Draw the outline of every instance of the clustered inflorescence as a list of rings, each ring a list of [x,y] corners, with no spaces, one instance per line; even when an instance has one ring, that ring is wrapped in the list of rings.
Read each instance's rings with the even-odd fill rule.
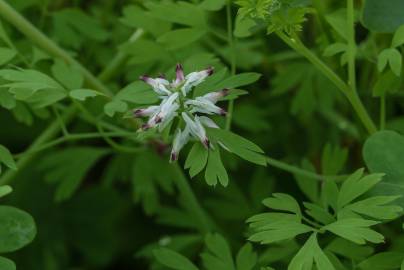
[[[147,122],[142,126],[142,130],[147,130],[151,128],[155,128],[161,133],[174,119],[179,118],[179,125],[175,132],[170,159],[170,161],[176,161],[180,151],[190,139],[195,139],[200,141],[208,150],[211,146],[204,127],[214,128],[218,128],[218,125],[206,115],[213,115],[215,114],[225,116],[227,111],[215,105],[218,101],[229,93],[228,89],[213,92],[194,98],[190,98],[190,93],[194,87],[203,82],[209,76],[213,74],[213,68],[211,67],[201,71],[192,72],[185,76],[182,66],[179,63],[176,68],[176,79],[170,82],[162,76],[157,78],[151,78],[143,75],[140,79],[149,84],[158,95],[161,100],[160,104],[141,109],[134,110],[134,117],[148,117]],[[180,128],[185,122],[185,128]]]

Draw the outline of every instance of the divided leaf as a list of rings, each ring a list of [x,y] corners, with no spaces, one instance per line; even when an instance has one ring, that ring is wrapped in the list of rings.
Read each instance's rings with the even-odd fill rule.
[[[207,130],[209,138],[213,138],[221,143],[230,151],[242,158],[251,162],[259,165],[266,166],[266,157],[263,155],[264,151],[259,147],[255,144],[244,138],[229,131],[221,129],[208,128]]]
[[[59,202],[69,199],[79,187],[86,174],[97,161],[110,152],[106,149],[87,147],[74,147],[54,152],[42,160],[39,167],[46,172],[45,177],[47,181],[54,183],[58,183],[55,196],[55,200]]]
[[[275,193],[272,198],[268,198],[263,201],[263,204],[269,208],[276,210],[284,211],[293,213],[300,217],[302,216],[299,204],[297,202],[293,197],[287,194],[279,193]]]
[[[220,184],[225,187],[227,186],[229,181],[227,172],[223,164],[220,156],[220,152],[219,148],[214,150],[209,150],[209,155],[205,172],[205,179],[208,185],[214,186],[217,184],[218,180]]]
[[[358,244],[364,244],[368,241],[374,243],[383,243],[384,239],[383,235],[369,228],[379,223],[379,222],[357,218],[345,218],[347,219],[342,219],[323,227],[324,230],[327,230],[339,236]]]
[[[159,262],[170,269],[179,270],[198,270],[198,268],[188,259],[182,255],[174,251],[167,248],[161,248],[153,250],[153,254],[154,256],[157,260]]]
[[[334,266],[326,255],[323,251],[319,246],[317,240],[317,234],[314,232],[295,256],[290,263],[287,270],[307,270],[312,269],[314,264],[316,267],[316,269],[327,270],[335,270]]]
[[[198,174],[204,169],[206,165],[208,160],[209,153],[199,142],[194,144],[189,153],[185,163],[185,169],[189,169],[189,173],[191,177],[192,178]]]
[[[0,167],[2,163],[12,170],[17,170],[17,166],[12,155],[8,149],[2,145],[0,143]],[[1,166],[0,168],[1,169]],[[1,170],[0,171],[1,173]]]

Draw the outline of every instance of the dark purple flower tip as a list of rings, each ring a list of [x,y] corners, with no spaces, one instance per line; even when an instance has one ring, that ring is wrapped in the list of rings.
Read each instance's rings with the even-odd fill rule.
[[[210,147],[210,142],[208,138],[206,138],[202,141],[204,142],[202,142],[205,147],[205,148],[209,149]]]
[[[163,119],[162,117],[158,116],[157,115],[154,121],[156,124],[161,123]]]
[[[230,89],[226,88],[224,89],[222,89],[221,92],[222,96],[224,97],[228,95],[229,95],[230,91]]]
[[[143,124],[141,127],[143,131],[144,129],[144,131],[149,129],[152,127],[148,124]]]
[[[182,65],[178,63],[176,66],[176,80],[177,82],[181,82],[181,81],[185,80],[184,71],[183,72],[183,67]]]
[[[170,162],[173,162],[178,160],[178,154],[174,152],[172,152],[170,156]]]
[[[142,80],[147,83],[149,81],[150,77],[146,75],[143,75],[138,78],[141,80]]]
[[[212,67],[208,67],[206,70],[206,71],[209,77],[210,76],[212,75],[214,71],[214,67],[210,66]]]
[[[135,109],[133,112],[134,117],[141,117],[142,115],[143,109]]]
[[[227,115],[227,111],[226,111],[223,109],[221,109],[219,114],[222,116],[226,116]]]

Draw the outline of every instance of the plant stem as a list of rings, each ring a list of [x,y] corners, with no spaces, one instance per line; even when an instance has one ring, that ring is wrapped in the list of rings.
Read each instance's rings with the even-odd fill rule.
[[[347,0],[347,24],[348,46],[347,52],[348,58],[348,84],[350,87],[352,91],[356,92],[356,49],[357,51],[355,37],[354,12],[354,1],[352,0]]]
[[[13,25],[28,38],[35,44],[51,55],[62,59],[68,63],[77,66],[83,75],[88,85],[95,90],[102,92],[108,96],[112,95],[111,91],[84,67],[76,60],[40,31],[20,14],[16,11],[7,3],[3,0],[0,0],[0,16],[6,20]]]
[[[199,203],[188,182],[185,176],[183,171],[178,164],[174,164],[177,175],[175,179],[178,188],[183,197],[184,201],[188,204],[185,206],[189,207],[190,213],[194,214],[200,227],[200,231],[204,234],[212,231],[217,229],[216,226],[210,218],[209,218],[204,210]]]
[[[231,52],[231,75],[235,75],[236,73],[236,54],[233,33],[232,17],[231,8],[231,4],[232,0],[227,0],[226,10],[227,20],[228,44],[230,48]],[[233,115],[234,105],[234,100],[230,100],[229,103],[227,112],[226,127],[225,125],[226,130],[230,130],[231,128],[231,124]]]
[[[309,61],[333,83],[347,98],[361,121],[366,129],[371,134],[375,133],[377,130],[375,125],[373,121],[370,117],[358,95],[356,91],[355,91],[347,84],[333,71],[320,59],[314,54],[301,42],[299,38],[295,34],[292,39],[282,32],[278,31],[277,34],[281,39],[293,49],[301,54]]]
[[[102,81],[107,81],[112,77],[113,77],[118,70],[122,67],[127,60],[128,56],[126,52],[120,50],[118,53],[107,66],[99,75],[98,78]],[[128,43],[133,43],[139,39],[144,33],[144,29],[137,29],[132,35],[129,39]]]
[[[70,141],[83,140],[88,139],[103,138],[104,136],[113,137],[123,137],[136,136],[136,134],[128,132],[104,132],[104,134],[96,133],[92,133],[72,134],[68,134],[62,137],[28,150],[22,153],[13,156],[16,158],[22,157],[25,155],[39,152],[66,142]]]
[[[267,163],[271,166],[279,169],[285,171],[298,175],[312,179],[319,180],[317,181],[322,181],[326,179],[338,180],[342,178],[345,178],[345,176],[327,175],[320,175],[300,168],[280,161],[272,158],[270,157],[266,157],[266,159]]]

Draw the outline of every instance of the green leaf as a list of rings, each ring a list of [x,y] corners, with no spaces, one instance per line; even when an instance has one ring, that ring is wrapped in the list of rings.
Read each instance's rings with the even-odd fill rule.
[[[145,5],[150,11],[151,16],[165,21],[191,26],[196,26],[200,27],[206,26],[205,15],[203,9],[197,6],[187,2],[183,2],[169,3],[170,2],[162,3],[157,3],[147,2]]]
[[[404,44],[404,25],[403,25],[399,27],[395,33],[392,42],[392,47],[398,47]]]
[[[247,17],[244,17],[244,18],[238,15],[236,18],[234,33],[235,36],[239,38],[243,38],[251,36],[252,34],[250,30],[252,28],[255,26],[256,26],[256,22],[252,19]]]
[[[1,257],[0,255],[0,269],[5,270],[16,270],[16,266],[14,262],[4,257]]]
[[[378,69],[381,73],[384,70],[388,62],[391,69],[396,76],[400,76],[401,72],[402,64],[402,58],[400,53],[397,49],[393,48],[383,50],[379,55],[378,58]]]
[[[156,213],[161,206],[159,200],[159,191],[160,189],[171,195],[173,191],[173,180],[180,176],[177,175],[173,166],[156,154],[150,151],[139,153],[133,164],[131,164],[133,195],[134,202],[140,202],[146,214],[150,215]],[[174,219],[172,213],[170,213],[169,218]],[[176,220],[177,223],[182,220]],[[156,168],[160,168],[157,171]]]
[[[127,103],[124,102],[119,100],[114,100],[110,102],[106,104],[105,103],[104,110],[105,114],[106,114],[111,117],[113,117],[117,112],[122,113],[126,112],[128,110],[128,106]]]
[[[210,150],[206,168],[205,173],[205,179],[208,185],[215,186],[218,182],[225,187],[227,186],[229,181],[227,172],[221,160],[220,153],[220,149],[215,149],[217,150]]]
[[[305,212],[316,220],[325,225],[330,223],[335,222],[335,219],[327,210],[320,206],[316,204],[308,203],[304,203],[304,205],[307,209]]]
[[[105,95],[100,92],[94,90],[88,89],[76,89],[69,92],[69,96],[74,99],[80,100],[81,101],[85,101],[87,98]]]
[[[276,193],[270,198],[266,198],[263,202],[264,205],[269,208],[276,210],[284,211],[294,213],[299,217],[301,217],[302,216],[299,204],[297,202],[293,197],[287,194],[280,193]]]
[[[371,0],[367,0],[364,7],[363,12],[363,22],[366,27],[371,30],[377,32],[392,33],[396,31],[398,27],[404,24],[404,2],[401,0],[391,0],[387,1]]]
[[[374,253],[374,249],[370,246],[365,246],[356,244],[346,239],[337,237],[326,247],[326,250],[331,252],[339,256],[355,260],[362,260]]]
[[[329,143],[324,148],[322,154],[321,160],[322,170],[323,174],[327,175],[335,175],[341,172],[347,160],[348,156],[348,150],[345,148],[341,148],[337,146],[332,147]]]
[[[165,21],[154,18],[150,15],[150,13],[135,5],[130,5],[123,8],[123,17],[119,20],[123,23],[129,26],[144,29],[145,31],[150,33],[157,37],[169,31],[171,27],[171,24]]]
[[[347,48],[347,44],[343,43],[334,43],[330,45],[329,45],[325,50],[323,54],[326,58],[327,57],[333,56],[340,53],[346,52]]]
[[[0,47],[0,65],[3,65],[7,63],[13,59],[17,54],[15,50],[13,49],[2,47]]]
[[[50,155],[42,160],[40,164],[40,169],[46,171],[45,179],[50,182],[58,184],[55,195],[55,200],[59,202],[69,199],[79,187],[86,174],[97,161],[110,152],[106,149],[87,147],[72,147],[70,148],[54,152]]]
[[[379,74],[379,77],[374,86],[373,91],[373,96],[376,97],[380,97],[389,93],[393,93],[397,92],[400,88],[401,86],[402,78],[395,75],[391,70],[386,70],[388,71],[381,73],[383,74]]]
[[[1,198],[11,193],[13,190],[10,186],[6,185],[7,186],[1,186],[0,189],[0,198]]]
[[[252,73],[243,73],[235,75],[232,76],[222,81],[214,87],[218,89],[229,88],[231,89],[251,84],[257,81],[261,76],[262,75],[258,73],[254,73],[250,72]]]
[[[198,269],[190,260],[178,253],[174,251],[167,248],[161,248],[153,250],[153,254],[154,256],[157,260],[159,262],[170,269],[181,270],[198,270]]]
[[[319,184],[317,180],[312,178],[303,176],[299,174],[294,174],[294,177],[298,185],[301,190],[311,201],[316,202],[318,201],[319,197]],[[311,162],[306,159],[304,159],[301,164],[302,169],[309,171],[315,172],[315,168]]]
[[[185,169],[189,169],[189,173],[191,177],[192,178],[201,172],[205,167],[207,163],[208,159],[209,153],[201,144],[202,143],[196,142],[193,146],[189,153],[185,163]]]
[[[338,208],[340,209],[368,191],[378,183],[381,181],[384,174],[374,174],[368,175],[363,177],[364,169],[359,169],[345,180],[342,185],[340,191],[338,198]]]
[[[104,41],[108,38],[109,34],[106,30],[103,29],[97,20],[92,17],[88,15],[83,11],[79,9],[70,8],[66,8],[59,11],[51,13],[53,17],[54,33],[55,37],[58,41],[67,46],[75,48],[79,48],[86,40]]]
[[[162,44],[169,50],[174,50],[182,48],[191,44],[197,41],[201,38],[207,33],[204,29],[192,28],[183,28],[181,29],[175,30],[168,32],[167,32],[159,37],[157,41]]]
[[[59,59],[56,59],[51,69],[52,71],[53,76],[64,86],[68,89],[78,89],[82,87],[83,86],[84,78],[81,72],[78,68],[71,65],[69,65],[65,62]]]
[[[322,229],[327,230],[339,236],[358,244],[364,244],[368,241],[374,243],[382,243],[384,240],[384,236],[368,227],[378,224],[379,222],[357,218],[345,218],[347,219],[342,219],[323,227]]]
[[[236,258],[236,262],[237,270],[253,270],[253,269],[257,262],[257,255],[253,250],[251,243],[247,243],[240,249],[238,253]]]
[[[2,145],[0,145],[0,164],[2,163],[6,165],[9,168],[13,170],[17,170],[17,166],[14,160],[12,155],[8,149]]]
[[[266,166],[266,158],[263,154],[263,150],[253,143],[242,137],[231,132],[222,129],[218,129],[208,128],[207,131],[210,139],[214,138],[217,141],[221,143],[230,151],[242,158],[251,162],[259,165]]]
[[[347,20],[347,14],[346,9],[340,9],[338,10],[325,16],[326,20],[339,35],[346,40],[347,40],[348,35],[347,31],[348,27]]]
[[[317,242],[317,234],[314,232],[295,256],[290,263],[287,270],[307,270],[312,269],[314,263],[316,265],[316,269],[327,270],[336,270],[328,258],[319,246]]]
[[[135,42],[125,44],[120,47],[120,50],[130,56],[130,59],[128,60],[128,64],[141,64],[148,63],[156,61],[160,61],[162,59],[167,59],[167,52],[164,47],[160,44],[154,41],[140,39]]]
[[[376,219],[381,220],[385,220],[394,219],[398,217],[402,212],[404,208],[394,205],[387,205],[390,203],[398,199],[400,196],[375,196],[349,205],[344,208],[344,210],[349,210],[362,215]]]
[[[201,3],[200,3],[199,7],[203,8],[204,10],[211,11],[217,11],[221,9],[225,6],[226,2],[226,0],[205,0]]]
[[[251,223],[250,226],[254,231],[249,238],[250,241],[257,242],[261,244],[268,244],[291,239],[298,235],[313,231],[314,230],[310,227],[301,223],[296,215],[289,214],[273,213],[266,214],[262,214],[254,216],[247,220],[247,222]]]
[[[383,179],[372,191],[373,194],[388,196],[401,196],[396,203],[402,207],[404,207],[404,166],[402,166],[402,158],[404,154],[404,137],[401,135],[393,131],[380,131],[371,136],[365,143],[363,150],[363,157],[367,166],[372,173],[385,173]]]
[[[0,252],[3,253],[8,252],[12,252],[22,248],[32,242],[35,237],[36,233],[36,227],[33,218],[27,213],[23,211],[13,207],[7,206],[0,206]]]
[[[205,243],[208,250],[201,255],[203,264],[207,270],[213,270],[217,269],[228,270],[235,270],[235,268],[231,252],[229,247],[225,239],[221,235],[217,234],[208,234],[205,239]]]
[[[404,253],[398,252],[382,252],[374,255],[359,263],[358,266],[359,269],[370,270],[368,269],[377,270],[386,270],[390,269],[392,270],[400,268],[401,264],[404,259]]]
[[[8,88],[8,91],[14,95],[16,99],[22,100],[29,102],[38,107],[46,106],[56,102],[66,97],[66,90],[56,81],[47,75],[36,70],[24,69],[12,70],[14,69],[4,69],[0,71],[0,77],[9,83],[3,83],[2,87]]]

